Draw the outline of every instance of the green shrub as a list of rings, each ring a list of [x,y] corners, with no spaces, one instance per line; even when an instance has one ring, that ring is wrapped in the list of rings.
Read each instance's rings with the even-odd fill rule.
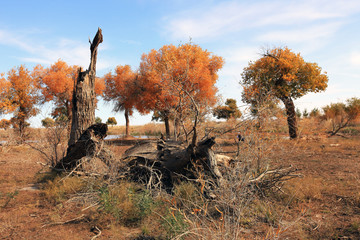
[[[187,182],[181,182],[180,184],[175,186],[174,191],[174,195],[176,202],[177,207],[187,210],[193,211],[194,208],[198,209],[204,206],[204,200],[200,191],[193,183]]]
[[[122,182],[118,184],[113,186],[108,186],[101,188],[99,193],[101,209],[105,212],[111,214],[118,221],[126,225],[139,225],[142,219],[151,213],[151,209],[153,208],[154,202],[150,194],[146,191],[142,190],[138,187],[133,184],[125,182]]]
[[[347,135],[355,136],[360,135],[360,130],[356,129],[357,128],[347,127],[349,128],[342,129],[340,132],[344,134],[349,134]]]
[[[185,221],[185,217],[178,211],[180,210],[176,210],[169,208],[167,214],[163,217],[162,224],[169,238],[171,239],[185,232],[186,232],[189,227],[189,224]]]

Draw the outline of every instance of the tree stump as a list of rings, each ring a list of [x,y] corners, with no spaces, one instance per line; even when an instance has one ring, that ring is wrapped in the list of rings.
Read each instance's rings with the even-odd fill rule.
[[[110,154],[103,154],[103,143],[107,133],[108,128],[106,124],[100,123],[89,126],[89,128],[85,130],[76,143],[68,147],[67,153],[65,157],[59,161],[55,167],[57,169],[64,169],[71,170],[77,167],[81,162],[80,160],[85,157],[89,159],[97,157],[107,164],[108,164],[109,158],[111,158]]]

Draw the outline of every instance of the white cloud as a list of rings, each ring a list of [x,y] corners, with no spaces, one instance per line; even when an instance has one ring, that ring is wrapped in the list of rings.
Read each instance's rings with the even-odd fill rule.
[[[0,44],[14,47],[25,51],[25,56],[17,56],[21,61],[39,64],[51,64],[55,62],[59,59],[62,59],[70,65],[77,65],[87,69],[90,61],[90,50],[89,43],[86,41],[82,42],[73,40],[72,39],[62,38],[56,40],[51,44],[35,40],[33,40],[31,34],[27,36],[12,33],[8,31],[0,30]],[[97,69],[101,71],[110,67],[115,66],[115,61],[104,59],[99,63],[97,65]],[[105,45],[99,45],[99,52],[105,50],[109,47]]]
[[[295,1],[291,2],[283,1],[261,1],[242,3],[239,1],[229,1],[220,3],[209,7],[204,5],[201,9],[195,9],[188,11],[184,11],[164,19],[165,25],[165,33],[175,39],[185,39],[190,36],[195,39],[204,38],[210,38],[224,35],[230,33],[235,33],[247,28],[262,27],[269,27],[274,25],[285,26],[296,26],[319,22],[327,20],[339,20],[360,11],[360,2],[356,0],[343,1],[308,0],[304,1]]]
[[[220,50],[219,53],[220,56],[224,57],[225,61],[225,64],[223,68],[220,73],[221,78],[222,77],[229,77],[236,78],[238,83],[238,81],[241,73],[243,69],[247,65],[250,60],[255,60],[259,58],[259,54],[260,52],[258,48],[254,47],[236,47],[232,46],[231,48]]]
[[[360,52],[354,52],[356,53],[352,53],[350,57],[350,62],[353,66],[357,66],[360,67]]]
[[[28,52],[33,52],[34,50],[31,45],[30,45],[26,42],[26,38],[23,36],[14,34],[8,31],[2,30],[0,30],[0,44],[18,47]]]
[[[329,23],[323,24],[318,24],[313,26],[307,27],[303,27],[296,29],[290,29],[278,31],[270,31],[267,33],[258,36],[257,40],[262,41],[279,41],[289,43],[296,43],[300,42],[311,41],[319,39],[325,39],[335,34],[338,29],[340,28],[343,23],[339,22],[333,22]]]

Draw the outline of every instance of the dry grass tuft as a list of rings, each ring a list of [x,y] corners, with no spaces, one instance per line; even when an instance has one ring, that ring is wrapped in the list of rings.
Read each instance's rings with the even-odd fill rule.
[[[305,202],[317,200],[322,200],[323,198],[322,191],[324,187],[324,181],[321,179],[307,176],[303,178],[290,181],[288,183],[285,188],[290,196],[294,197],[294,199],[301,202]]]
[[[47,200],[55,204],[60,203],[68,199],[74,194],[86,191],[87,189],[87,183],[82,178],[75,176],[66,177],[66,178],[62,176],[57,176],[52,180],[46,181],[48,182],[44,184],[43,188],[43,192]]]

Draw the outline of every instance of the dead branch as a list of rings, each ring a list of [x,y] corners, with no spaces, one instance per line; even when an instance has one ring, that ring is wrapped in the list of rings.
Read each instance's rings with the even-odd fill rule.
[[[256,177],[252,179],[249,180],[249,184],[252,184],[258,187],[259,189],[264,190],[270,189],[273,187],[275,187],[281,182],[287,181],[291,179],[299,177],[304,177],[300,174],[295,174],[298,170],[299,169],[295,169],[291,166],[284,168],[279,168],[271,170],[269,170],[267,165],[267,167],[265,171],[264,171]]]
[[[91,231],[95,233],[96,235],[91,238],[91,240],[93,240],[100,236],[102,232],[101,231],[97,226],[93,226],[95,227],[92,227]],[[97,231],[97,235],[96,233]]]
[[[72,223],[76,223],[84,219],[86,215],[84,214],[82,214],[82,215],[75,218],[71,219],[67,221],[59,222],[49,223],[42,226],[42,228],[50,226],[59,225],[69,224]]]

